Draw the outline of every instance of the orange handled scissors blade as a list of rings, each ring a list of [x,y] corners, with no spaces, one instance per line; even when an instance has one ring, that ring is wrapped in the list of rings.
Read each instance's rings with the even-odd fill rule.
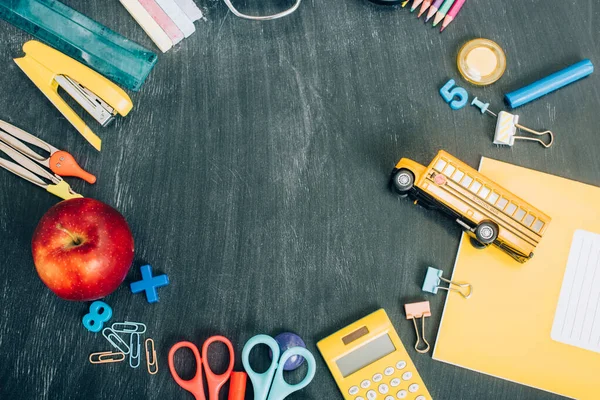
[[[221,388],[227,381],[230,377],[234,366],[234,353],[233,346],[229,340],[223,336],[213,336],[205,341],[202,348],[202,359],[208,384],[209,400],[219,400],[219,392]],[[227,369],[223,374],[218,375],[213,372],[208,361],[208,350],[210,345],[217,342],[221,342],[227,346],[229,354],[229,364]]]
[[[228,339],[222,336],[213,336],[205,341],[202,347],[202,358],[197,347],[193,343],[185,341],[176,343],[169,351],[169,367],[171,374],[178,385],[195,396],[195,400],[206,400],[202,378],[202,370],[204,369],[208,385],[209,400],[218,400],[220,390],[230,377],[233,369],[234,361],[234,353],[232,344]],[[185,380],[180,377],[175,368],[174,361],[175,353],[182,348],[188,348],[193,352],[196,363],[196,374],[191,380]],[[227,346],[229,354],[229,365],[226,371],[222,374],[218,375],[214,373],[209,364],[208,359],[209,346],[217,342],[221,342]]]
[[[170,371],[172,376],[178,385],[187,391],[193,394],[196,400],[206,400],[204,392],[202,377],[202,362],[198,348],[191,342],[184,341],[176,343],[170,350],[168,362]],[[175,352],[182,348],[188,348],[193,352],[196,363],[196,374],[191,380],[185,380],[180,377],[175,368],[174,361]]]

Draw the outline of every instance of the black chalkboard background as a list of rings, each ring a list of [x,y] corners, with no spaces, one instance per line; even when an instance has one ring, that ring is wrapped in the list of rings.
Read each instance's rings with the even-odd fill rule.
[[[233,17],[221,0],[198,0],[207,20],[196,23],[197,32],[163,56],[139,93],[130,93],[135,105],[134,112],[104,130],[91,122],[105,143],[101,154],[92,149],[12,62],[30,36],[0,20],[0,117],[74,154],[81,164],[100,178],[94,187],[69,178],[76,191],[115,206],[127,217],[136,238],[136,262],[123,286],[105,300],[114,307],[114,321],[144,321],[158,346],[160,370],[154,377],[123,364],[89,365],[89,353],[109,349],[101,336],[88,333],[79,322],[88,304],[60,301],[38,280],[30,253],[30,238],[38,220],[58,199],[5,171],[0,171],[0,261],[0,399],[192,399],[171,380],[167,365],[167,350],[178,340],[190,340],[200,345],[211,334],[230,336],[237,350],[236,369],[241,369],[240,354],[245,340],[258,333],[276,334],[288,330],[300,333],[316,356],[318,371],[312,385],[288,399],[335,399],[342,398],[315,345],[318,340],[380,307],[386,309],[435,399],[559,399],[554,395],[444,364],[414,352],[414,326],[404,318],[403,303],[428,298],[433,309],[426,332],[433,344],[446,294],[426,295],[420,289],[426,266],[433,265],[450,274],[461,231],[455,223],[394,196],[386,187],[390,170],[403,155],[426,164],[442,148],[474,166],[485,156],[600,186],[600,73],[518,110],[523,126],[554,131],[557,143],[548,151],[536,144],[518,143],[511,149],[491,145],[495,121],[470,107],[454,112],[441,100],[437,90],[451,77],[473,95],[490,102],[492,111],[502,110],[502,94],[586,57],[600,66],[600,3],[594,0],[468,1],[457,20],[441,35],[403,8],[376,6],[364,0],[305,0],[294,15],[274,22],[250,22]],[[507,52],[508,68],[503,78],[491,87],[477,88],[460,79],[455,66],[458,47],[475,36],[496,40]],[[156,48],[118,1],[70,1],[65,3],[148,48]],[[139,265],[151,263],[156,273],[168,273],[172,284],[159,290],[160,303],[149,305],[143,295],[132,295],[127,284],[140,278]],[[265,4],[287,6],[291,1],[247,2],[247,9]],[[184,377],[192,376],[193,364],[189,358],[179,368]]]

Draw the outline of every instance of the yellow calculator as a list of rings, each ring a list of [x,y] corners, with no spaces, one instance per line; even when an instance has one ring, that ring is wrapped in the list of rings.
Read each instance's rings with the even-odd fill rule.
[[[428,400],[432,399],[420,376],[403,345],[385,310],[381,309],[359,320],[317,343],[318,347],[330,370],[345,400],[394,400],[398,399],[417,400]]]

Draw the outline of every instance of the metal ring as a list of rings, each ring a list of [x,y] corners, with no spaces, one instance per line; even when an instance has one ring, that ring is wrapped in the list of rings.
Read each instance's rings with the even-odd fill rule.
[[[253,16],[241,13],[234,7],[230,0],[223,0],[228,7],[231,12],[238,17],[251,20],[257,20],[261,21],[268,20],[272,20],[284,17],[289,15],[293,13],[299,6],[302,0],[297,0],[293,6],[287,10],[276,14],[265,16]]]

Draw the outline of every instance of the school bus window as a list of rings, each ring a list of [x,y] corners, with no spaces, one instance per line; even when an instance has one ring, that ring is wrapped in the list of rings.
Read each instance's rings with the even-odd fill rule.
[[[466,174],[461,184],[463,187],[468,188],[473,181],[473,180],[474,179],[467,175]]]
[[[492,204],[495,204],[499,197],[499,195],[495,192],[493,192],[488,199],[488,202]]]
[[[517,208],[517,207],[514,203],[510,203],[504,212],[510,216],[512,216],[516,210]]]
[[[474,193],[477,193],[482,186],[482,184],[480,182],[476,181],[471,185],[472,186],[468,189]]]
[[[483,187],[480,192],[479,195],[481,198],[486,199],[489,194],[491,190],[487,187]]]
[[[499,209],[503,210],[506,206],[508,204],[508,200],[506,198],[502,197],[497,203],[496,205]]]
[[[525,215],[526,213],[523,209],[519,208],[519,209],[514,216],[514,217],[517,221],[521,221]]]
[[[533,215],[529,214],[525,217],[524,221],[524,225],[527,226],[531,226],[535,218]]]
[[[459,181],[463,178],[464,174],[465,173],[457,169],[455,173],[453,174],[452,179],[457,182],[461,182]]]
[[[447,163],[443,160],[441,159],[437,161],[435,168],[437,171],[442,172]]]
[[[444,173],[446,176],[451,177],[454,172],[456,168],[450,164],[445,168]]]
[[[534,224],[532,229],[536,232],[540,232],[544,225],[544,222],[538,219]]]

